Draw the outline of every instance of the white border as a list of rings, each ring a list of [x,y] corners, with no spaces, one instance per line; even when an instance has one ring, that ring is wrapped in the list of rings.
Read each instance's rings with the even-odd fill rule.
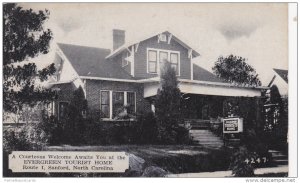
[[[289,118],[290,126],[291,130],[290,137],[296,135],[297,139],[290,139],[290,145],[292,152],[290,155],[292,162],[290,160],[290,176],[297,176],[298,170],[293,166],[298,164],[297,155],[297,140],[298,138],[297,133],[298,125],[297,116],[297,112],[300,113],[299,109],[297,108],[298,100],[297,96],[298,92],[297,90],[298,78],[297,71],[298,73],[297,56],[298,51],[297,46],[298,39],[297,36],[297,25],[293,25],[289,24],[290,28],[289,33],[289,76],[289,97],[294,99],[289,103]],[[145,183],[159,182],[164,181],[162,182],[176,183],[186,181],[190,183],[199,183],[199,181],[204,182],[236,183],[245,182],[247,178],[188,178],[190,179],[183,178],[177,179],[171,178],[165,179],[167,178],[142,178],[128,178],[124,179],[120,178],[82,178],[78,179],[74,178],[11,178],[3,178],[2,166],[0,166],[0,170],[1,174],[0,182],[28,182],[28,180],[36,182],[44,182],[48,183],[57,182],[73,183],[75,179],[79,182],[99,183],[100,180],[102,183],[106,182],[113,183],[121,181],[123,182],[138,183],[142,181]],[[298,8],[296,3],[291,4],[289,6],[290,15],[297,15]],[[130,2],[125,0],[113,0],[107,1],[106,2]],[[24,2],[24,0],[6,0],[6,2]],[[261,182],[262,178],[252,178],[253,182]],[[267,0],[264,2],[283,2],[285,1],[279,0]],[[169,0],[162,1],[156,0],[152,0],[152,2],[173,2]],[[225,2],[242,2],[239,0],[229,0]],[[0,54],[3,55],[3,45],[1,44]],[[224,0],[214,0],[211,2],[224,2]],[[261,3],[261,0],[254,0],[250,2],[256,2]],[[39,2],[36,0],[29,0],[26,2]],[[190,2],[199,2],[199,0],[190,0]],[[3,43],[3,37],[4,36],[0,36],[1,43]],[[0,104],[0,110],[3,111],[3,106]],[[59,0],[54,0],[51,2],[62,2]],[[138,0],[132,0],[131,2],[141,2]],[[3,101],[3,97],[4,96],[0,95],[0,100]],[[89,2],[100,2],[98,1],[92,0]],[[2,153],[0,153],[1,156],[0,159],[2,163]],[[74,1],[67,0],[64,2],[72,2]],[[1,25],[3,20],[1,17],[0,21]],[[0,116],[1,122],[3,118],[1,114]],[[0,144],[2,148],[2,140],[0,140]],[[0,74],[0,78],[2,81],[2,74]],[[2,124],[0,130],[2,135]],[[0,10],[2,16],[2,7]],[[175,2],[181,2],[176,0],[175,0]],[[1,91],[3,86],[1,85]],[[292,144],[295,145],[292,148]],[[2,30],[1,33],[3,35]]]
[[[294,21],[294,19],[297,15],[297,3],[289,3],[288,24],[289,30],[288,28],[289,40],[288,46],[289,48],[289,69],[288,73],[289,79],[288,77],[289,87],[288,91],[289,93],[289,117],[288,115],[289,121],[289,132],[288,136],[289,148],[289,177],[294,177],[299,176],[297,168],[298,168],[298,159],[297,152],[299,156],[298,147],[298,137],[299,129],[297,132],[298,126],[298,118],[299,110],[297,104],[297,100],[299,104],[299,99],[297,95],[299,93],[297,84],[299,84],[299,78],[295,77],[300,75],[297,75],[297,68],[299,70],[299,65],[297,65],[298,54],[297,45],[298,40],[297,33],[297,22]]]

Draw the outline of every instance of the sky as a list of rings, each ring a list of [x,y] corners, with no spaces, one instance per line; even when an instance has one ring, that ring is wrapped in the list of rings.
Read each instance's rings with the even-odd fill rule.
[[[122,29],[126,31],[126,41],[135,40],[145,35],[156,34],[163,31],[168,30],[177,37],[185,42],[202,55],[195,59],[195,63],[210,71],[219,56],[226,56],[232,54],[246,58],[247,63],[253,66],[259,75],[263,85],[267,85],[274,75],[273,68],[288,69],[288,11],[287,4],[283,3],[25,3],[20,5],[25,8],[31,8],[35,10],[49,9],[50,13],[50,17],[45,26],[50,28],[53,32],[53,36],[52,46],[57,42],[80,45],[107,48],[112,48],[112,29]],[[49,55],[37,59],[48,60],[44,58],[53,56],[54,51],[54,47],[51,47],[51,51]]]

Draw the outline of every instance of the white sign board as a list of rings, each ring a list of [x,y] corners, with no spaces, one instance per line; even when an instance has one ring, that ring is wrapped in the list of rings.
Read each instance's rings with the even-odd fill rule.
[[[221,120],[223,121],[223,133],[238,133],[243,132],[243,118],[225,118]]]

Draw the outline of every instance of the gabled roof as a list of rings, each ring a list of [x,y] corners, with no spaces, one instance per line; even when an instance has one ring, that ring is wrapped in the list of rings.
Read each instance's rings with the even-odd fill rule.
[[[273,68],[274,71],[287,83],[288,83],[288,70],[278,69]]]
[[[133,77],[124,70],[115,62],[110,62],[104,58],[110,53],[110,49],[105,49],[92,47],[80,46],[75,45],[58,43],[59,47],[70,62],[75,70],[79,76],[102,77],[106,78],[129,79],[133,79]]]
[[[67,44],[57,43],[60,49],[70,62],[75,70],[81,78],[89,78],[105,80],[111,80],[139,82],[142,83],[145,81],[133,77],[123,69],[120,65],[115,62],[112,62],[104,58],[110,53],[110,49],[106,49],[91,47],[82,46]],[[221,83],[228,83],[217,77],[217,76],[201,67],[195,64],[193,66],[193,79],[199,81]]]
[[[165,34],[172,34],[172,39],[173,39],[181,45],[187,49],[192,49],[192,53],[194,57],[200,56],[200,54],[196,51],[194,50],[184,42],[173,34],[168,31],[164,31],[156,33],[155,33],[133,41],[126,43],[125,44],[121,46],[117,49],[110,53],[106,58],[114,58],[112,57],[116,56],[131,46],[139,43],[140,42],[141,42],[154,37],[164,33]]]
[[[193,66],[193,79],[196,80],[205,81],[214,82],[229,83],[222,80],[212,73],[199,66],[195,64]]]

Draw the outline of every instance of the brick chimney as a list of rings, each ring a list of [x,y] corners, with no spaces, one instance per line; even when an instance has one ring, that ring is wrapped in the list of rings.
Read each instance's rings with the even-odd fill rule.
[[[124,30],[114,29],[113,30],[113,51],[117,49],[125,43],[125,32]]]

